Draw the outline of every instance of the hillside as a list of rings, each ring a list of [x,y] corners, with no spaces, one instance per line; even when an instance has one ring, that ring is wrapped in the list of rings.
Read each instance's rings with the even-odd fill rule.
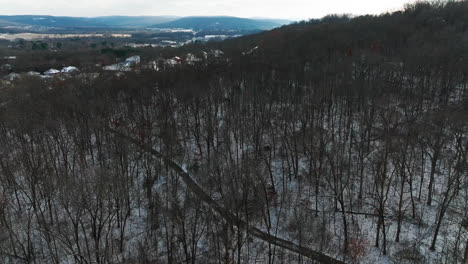
[[[101,23],[113,27],[147,27],[152,25],[157,24],[168,22],[178,19],[178,17],[172,16],[107,16],[105,17],[99,17],[93,18],[93,21],[96,21],[96,23]]]
[[[288,23],[288,20],[263,19],[248,19],[233,17],[189,17],[181,18],[173,16],[110,16],[89,18],[83,17],[40,16],[38,15],[19,15],[17,16],[0,16],[0,26],[29,26],[59,28],[88,28],[96,27],[103,28],[107,27],[114,28],[142,28],[146,27],[165,28],[192,28],[198,30],[266,30]]]
[[[199,30],[235,30],[239,31],[244,30],[267,30],[283,25],[273,20],[262,20],[250,19],[234,17],[225,17],[221,16],[219,17],[187,17],[183,18],[170,22],[154,25],[154,27],[161,28],[179,28]]]
[[[280,69],[285,72],[295,72],[295,75],[306,77],[303,70],[306,65],[312,65],[314,71],[327,70],[322,66],[329,61],[350,61],[367,58],[379,61],[404,61],[415,68],[422,61],[427,61],[432,64],[425,67],[434,66],[442,60],[460,56],[467,57],[468,44],[466,34],[468,27],[468,5],[465,1],[436,5],[421,3],[401,11],[374,16],[369,15],[352,18],[345,16],[332,15],[319,19],[299,22],[269,31],[230,40],[220,43],[211,43],[212,47],[221,49],[229,53],[232,58],[247,67],[265,66]],[[250,56],[242,56],[242,53],[258,46],[258,50]]]
[[[9,23],[14,23],[18,25],[29,26],[55,27],[75,27],[80,26],[84,27],[97,26],[105,26],[105,24],[94,21],[90,18],[74,17],[67,17],[45,16],[23,15],[19,15],[17,16],[0,16],[0,20],[5,21]]]
[[[133,48],[89,41],[63,41],[60,49],[36,48],[43,43],[20,41],[17,49],[1,48],[0,115],[0,263],[292,263],[342,263],[379,264],[468,263],[468,0],[432,3],[418,2],[391,13],[353,17],[332,15],[226,41],[188,44],[180,47]]]

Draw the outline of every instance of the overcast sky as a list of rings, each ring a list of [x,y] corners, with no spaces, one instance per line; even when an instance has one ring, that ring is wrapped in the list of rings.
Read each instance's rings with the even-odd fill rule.
[[[0,15],[15,15],[22,14],[66,16],[84,16],[88,17],[114,15],[144,15],[153,16],[162,15],[191,16],[198,15],[202,16],[223,15],[246,17],[263,17],[297,19],[318,18],[328,14],[337,13],[364,14],[374,14],[401,9],[407,2],[415,2],[411,0],[78,0],[74,1],[66,0],[0,0]]]

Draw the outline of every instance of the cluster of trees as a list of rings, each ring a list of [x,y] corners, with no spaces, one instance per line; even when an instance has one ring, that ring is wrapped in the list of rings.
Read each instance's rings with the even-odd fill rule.
[[[468,209],[468,94],[467,41],[464,35],[468,26],[461,10],[467,10],[468,3],[463,1],[444,4],[416,4],[401,12],[374,17],[343,18],[330,17],[321,21],[294,25],[260,35],[210,45],[224,49],[231,58],[230,63],[196,67],[182,67],[164,72],[128,73],[122,78],[103,76],[92,81],[72,78],[52,84],[35,79],[18,80],[11,89],[1,89],[0,126],[0,262],[5,263],[62,263],[67,260],[77,263],[256,263],[313,263],[317,260],[274,241],[251,235],[253,229],[346,262],[357,262],[375,255],[374,250],[395,261],[466,263],[468,259],[467,213]],[[175,165],[182,167],[203,191],[194,191]],[[260,49],[244,57],[238,54],[257,44]],[[165,156],[154,156],[140,146],[151,148]],[[184,50],[207,48],[187,46]]]
[[[32,42],[32,50],[47,50],[49,46],[48,47],[48,43],[39,41],[35,42]]]

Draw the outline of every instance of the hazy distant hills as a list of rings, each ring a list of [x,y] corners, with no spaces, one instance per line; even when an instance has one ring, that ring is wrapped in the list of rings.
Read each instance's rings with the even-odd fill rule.
[[[32,26],[69,28],[70,27],[144,27],[156,24],[168,22],[176,19],[179,17],[163,16],[112,16],[88,18],[84,17],[72,17],[29,15],[19,15],[17,16],[0,16],[0,26]]]
[[[157,24],[168,22],[178,19],[180,17],[172,16],[108,16],[104,17],[100,17],[92,18],[97,23],[103,24],[107,26],[118,27],[147,27],[152,25]]]
[[[249,19],[234,17],[188,17],[160,16],[110,16],[89,18],[85,17],[72,17],[52,16],[30,15],[18,15],[16,16],[0,16],[0,27],[21,27],[26,28],[30,27],[35,28],[41,27],[50,28],[60,28],[64,29],[69,28],[139,28],[151,27],[154,28],[184,28],[198,30],[268,30],[290,22],[286,20],[264,19]]]
[[[288,22],[284,20],[264,19],[250,19],[234,17],[222,16],[216,17],[186,17],[182,18],[172,21],[155,25],[153,27],[162,28],[179,28],[199,30],[267,30],[283,25]]]

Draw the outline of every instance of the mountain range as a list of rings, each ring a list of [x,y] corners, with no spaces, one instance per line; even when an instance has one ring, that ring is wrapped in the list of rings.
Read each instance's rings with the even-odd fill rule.
[[[90,18],[86,17],[46,16],[38,15],[22,15],[10,16],[0,15],[0,27],[27,28],[42,27],[59,29],[80,28],[145,28],[149,27],[156,28],[181,28],[199,30],[268,30],[288,23],[291,21],[276,19],[249,19],[245,18],[221,16],[209,17],[187,17],[165,16],[116,16],[94,17]]]
[[[200,16],[196,16],[194,17],[184,17],[176,20],[158,24],[153,26],[159,28],[180,28],[198,30],[269,30],[274,28],[289,23],[283,20],[265,19],[251,19],[235,17],[225,16],[204,17]]]

